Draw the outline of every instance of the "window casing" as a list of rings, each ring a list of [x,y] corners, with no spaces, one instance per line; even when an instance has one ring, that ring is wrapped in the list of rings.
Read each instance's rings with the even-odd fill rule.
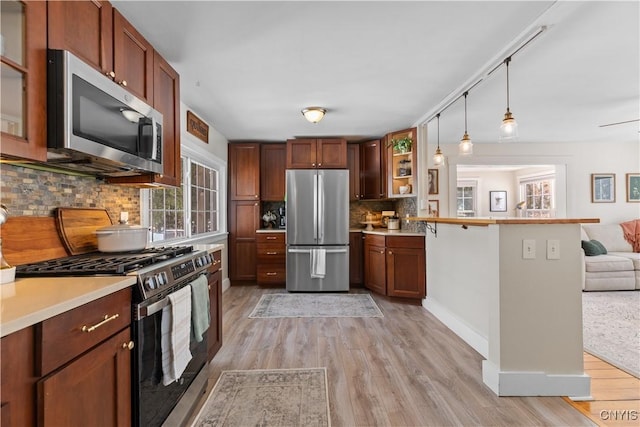
[[[182,185],[177,188],[168,188],[146,189],[141,192],[142,206],[141,215],[142,223],[151,228],[151,243],[166,242],[173,240],[183,240],[217,234],[224,231],[220,213],[221,195],[220,189],[225,185],[223,177],[224,167],[214,162],[200,161],[188,156],[182,156]]]
[[[477,181],[473,180],[467,181],[457,181],[457,216],[460,217],[475,217],[477,214]]]
[[[555,217],[555,178],[550,175],[545,176],[531,177],[520,180],[520,200],[525,202],[523,209],[525,217],[546,218]]]

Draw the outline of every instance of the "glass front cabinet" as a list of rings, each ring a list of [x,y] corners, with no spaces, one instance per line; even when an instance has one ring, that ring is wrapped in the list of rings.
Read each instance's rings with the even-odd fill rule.
[[[15,157],[36,160],[46,160],[46,2],[38,1],[24,1],[2,0],[0,4],[0,42],[1,76],[0,129],[2,133],[2,158]]]

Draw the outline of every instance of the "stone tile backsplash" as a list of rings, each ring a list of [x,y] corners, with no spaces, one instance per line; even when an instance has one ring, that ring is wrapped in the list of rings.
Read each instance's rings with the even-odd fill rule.
[[[10,216],[52,216],[56,207],[100,208],[106,209],[114,222],[118,220],[120,211],[129,211],[129,222],[133,224],[140,224],[140,189],[124,186],[107,184],[102,181],[92,177],[76,176],[38,170],[3,163],[0,167],[0,202],[8,208]]]

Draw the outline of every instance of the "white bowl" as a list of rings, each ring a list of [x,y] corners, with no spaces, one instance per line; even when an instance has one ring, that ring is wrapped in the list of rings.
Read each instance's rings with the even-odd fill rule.
[[[400,194],[405,194],[409,193],[410,186],[400,186],[399,189]]]
[[[9,268],[0,269],[0,284],[5,284],[14,282],[15,278],[15,276],[16,266]]]

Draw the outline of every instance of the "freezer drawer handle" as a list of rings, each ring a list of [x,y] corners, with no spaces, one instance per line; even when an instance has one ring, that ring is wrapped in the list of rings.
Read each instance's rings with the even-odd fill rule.
[[[311,249],[289,249],[288,252],[291,253],[306,253],[310,254],[311,253]],[[347,253],[347,249],[328,249],[327,248],[326,253]]]

